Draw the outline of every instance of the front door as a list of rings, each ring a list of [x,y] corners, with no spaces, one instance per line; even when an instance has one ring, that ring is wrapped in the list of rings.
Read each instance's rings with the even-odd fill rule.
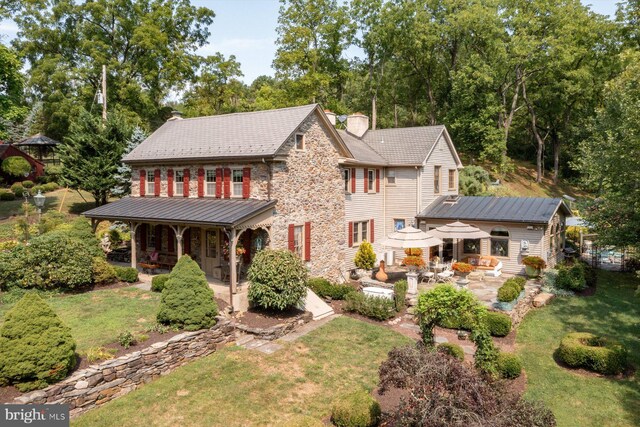
[[[204,242],[205,248],[204,265],[206,274],[211,275],[217,278],[220,265],[220,255],[219,251],[220,247],[219,240],[219,229],[210,229],[205,231]]]

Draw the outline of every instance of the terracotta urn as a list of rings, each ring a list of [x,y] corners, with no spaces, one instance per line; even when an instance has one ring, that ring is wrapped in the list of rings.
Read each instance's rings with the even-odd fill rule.
[[[378,281],[385,282],[388,278],[388,276],[385,271],[385,263],[384,261],[380,261],[380,265],[379,270],[376,274],[375,276]]]

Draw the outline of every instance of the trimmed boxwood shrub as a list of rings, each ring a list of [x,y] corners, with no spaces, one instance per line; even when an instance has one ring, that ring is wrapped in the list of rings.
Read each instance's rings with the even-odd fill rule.
[[[316,278],[310,278],[307,282],[307,286],[315,293],[322,298],[329,297],[335,300],[343,300],[346,296],[348,294],[356,290],[351,286],[346,284],[333,284],[326,279],[318,277]]]
[[[209,287],[205,275],[196,262],[187,255],[183,255],[173,268],[162,292],[160,307],[157,317],[158,322],[190,331],[209,328],[215,325],[218,308],[214,298],[214,293]]]
[[[441,353],[447,354],[463,362],[465,356],[463,348],[459,345],[452,343],[442,343],[437,346],[437,351]]]
[[[266,249],[256,253],[248,272],[249,284],[248,297],[249,301],[252,305],[266,309],[272,309],[283,311],[294,307],[301,303],[306,295],[307,271],[302,261],[293,252],[286,250],[276,250]]]
[[[4,322],[0,328],[0,385],[15,384],[18,389],[23,392],[44,387],[49,384],[63,379],[74,366],[76,345],[68,327],[64,325],[56,314],[36,292],[29,292],[4,316]]]
[[[519,295],[521,291],[518,285],[512,282],[510,283],[505,282],[498,290],[497,295],[497,300],[501,302],[510,302],[516,299]]]
[[[625,370],[628,365],[628,352],[624,346],[612,340],[589,333],[575,332],[566,335],[561,341],[557,354],[560,360],[569,366],[575,368],[582,368],[604,374],[612,375],[617,374]]]
[[[10,201],[15,200],[16,197],[12,192],[4,190],[0,190],[0,201]]]
[[[121,281],[130,283],[134,283],[138,281],[138,270],[132,267],[127,267],[115,266],[115,270],[117,278]]]
[[[18,182],[16,182],[10,187],[13,194],[18,198],[23,196],[25,191],[24,187],[23,187],[22,183]]]
[[[521,375],[522,367],[522,362],[519,356],[512,353],[505,352],[501,352],[498,356],[497,361],[497,370],[501,377],[505,379],[515,379]]]
[[[170,276],[169,274],[158,274],[152,278],[151,289],[152,291],[157,292],[162,292],[164,288],[166,283]]]
[[[24,180],[26,181],[22,181],[22,185],[25,189],[29,189],[33,187],[34,186],[34,182],[30,180]]]
[[[354,312],[370,318],[383,321],[394,317],[396,313],[394,300],[381,297],[366,295],[361,292],[351,292],[345,299],[344,311]]]
[[[45,193],[46,192],[51,192],[57,190],[59,187],[57,183],[53,182],[49,182],[49,183],[44,184],[43,183],[41,192]]]
[[[395,307],[396,311],[400,312],[405,308],[406,304],[406,295],[408,288],[408,282],[405,280],[398,280],[394,285],[394,297]]]
[[[363,390],[350,393],[342,396],[333,403],[331,416],[331,420],[337,427],[368,427],[377,425],[381,415],[381,408],[377,401],[367,392]]]
[[[489,311],[485,317],[485,322],[488,328],[491,335],[496,336],[502,337],[508,335],[511,330],[512,326],[512,322],[510,317],[507,314]]]
[[[94,284],[101,285],[105,285],[110,284],[116,281],[116,272],[113,266],[106,261],[103,257],[94,257],[92,267],[92,275]]]
[[[472,319],[470,314],[466,313],[462,313],[460,317],[452,316],[448,316],[444,317],[438,322],[438,326],[449,329],[472,330]]]

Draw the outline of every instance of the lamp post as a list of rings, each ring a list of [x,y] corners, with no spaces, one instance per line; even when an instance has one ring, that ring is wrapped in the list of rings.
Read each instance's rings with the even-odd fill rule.
[[[38,221],[42,220],[41,219],[41,211],[44,206],[46,198],[43,194],[42,196],[40,189],[37,194],[33,197],[35,206],[36,206],[38,214]]]

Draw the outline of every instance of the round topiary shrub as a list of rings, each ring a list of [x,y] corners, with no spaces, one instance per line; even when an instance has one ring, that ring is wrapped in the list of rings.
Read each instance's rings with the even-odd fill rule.
[[[254,306],[266,309],[273,309],[283,311],[297,306],[306,295],[307,271],[302,261],[292,252],[285,250],[276,250],[266,249],[257,253],[252,262],[248,272],[248,278],[250,282],[248,293],[249,302]]]
[[[0,201],[10,201],[15,200],[16,197],[13,192],[0,190]]]
[[[151,289],[154,292],[162,292],[166,284],[166,283],[170,276],[169,274],[158,274],[152,278]]]
[[[498,372],[502,378],[509,379],[515,379],[521,375],[522,367],[522,362],[519,356],[514,354],[505,352],[502,352],[498,355],[496,367]]]
[[[10,188],[15,197],[21,197],[24,195],[25,189],[22,185],[21,183],[17,182],[13,184],[12,184]]]
[[[334,402],[332,409],[331,421],[338,427],[368,427],[377,425],[381,414],[380,404],[367,392],[363,390],[351,393],[343,396]]]
[[[29,292],[4,316],[4,322],[0,328],[0,385],[15,384],[18,389],[23,392],[44,387],[49,384],[63,379],[74,366],[76,345],[68,327],[64,325],[56,314],[36,292]]]
[[[463,362],[465,356],[463,348],[459,345],[452,343],[442,343],[437,346],[437,351],[444,354],[447,354]]]
[[[516,285],[505,283],[498,289],[497,296],[498,301],[503,302],[510,302],[514,300],[519,296],[520,292],[519,287]]]
[[[209,287],[205,275],[196,262],[187,255],[183,255],[173,268],[162,292],[160,308],[156,318],[159,323],[166,324],[192,331],[211,327],[215,325],[218,308],[214,298],[214,293]]]
[[[485,317],[485,322],[488,328],[491,335],[496,336],[502,337],[508,335],[512,327],[512,323],[511,319],[508,315],[501,313],[489,311]]]
[[[560,360],[569,366],[575,368],[582,368],[604,374],[612,375],[617,374],[625,370],[628,365],[628,352],[624,346],[612,340],[589,333],[574,332],[566,335],[561,341],[557,354]]]
[[[26,181],[22,181],[22,186],[27,189],[29,189],[33,187],[34,186],[34,182],[30,180],[24,180]]]
[[[282,424],[282,427],[324,427],[325,425],[321,420],[305,415],[295,415],[290,418]]]
[[[12,156],[5,159],[2,163],[1,168],[3,173],[10,175],[14,177],[26,177],[31,171],[32,167],[27,160],[20,156]]]
[[[138,272],[135,268],[129,267],[124,267],[116,266],[115,269],[116,275],[118,279],[124,282],[130,283],[134,283],[138,281]]]
[[[113,266],[107,262],[104,258],[100,257],[93,257],[92,272],[93,283],[99,285],[105,285],[110,284],[116,281],[116,272]]]

